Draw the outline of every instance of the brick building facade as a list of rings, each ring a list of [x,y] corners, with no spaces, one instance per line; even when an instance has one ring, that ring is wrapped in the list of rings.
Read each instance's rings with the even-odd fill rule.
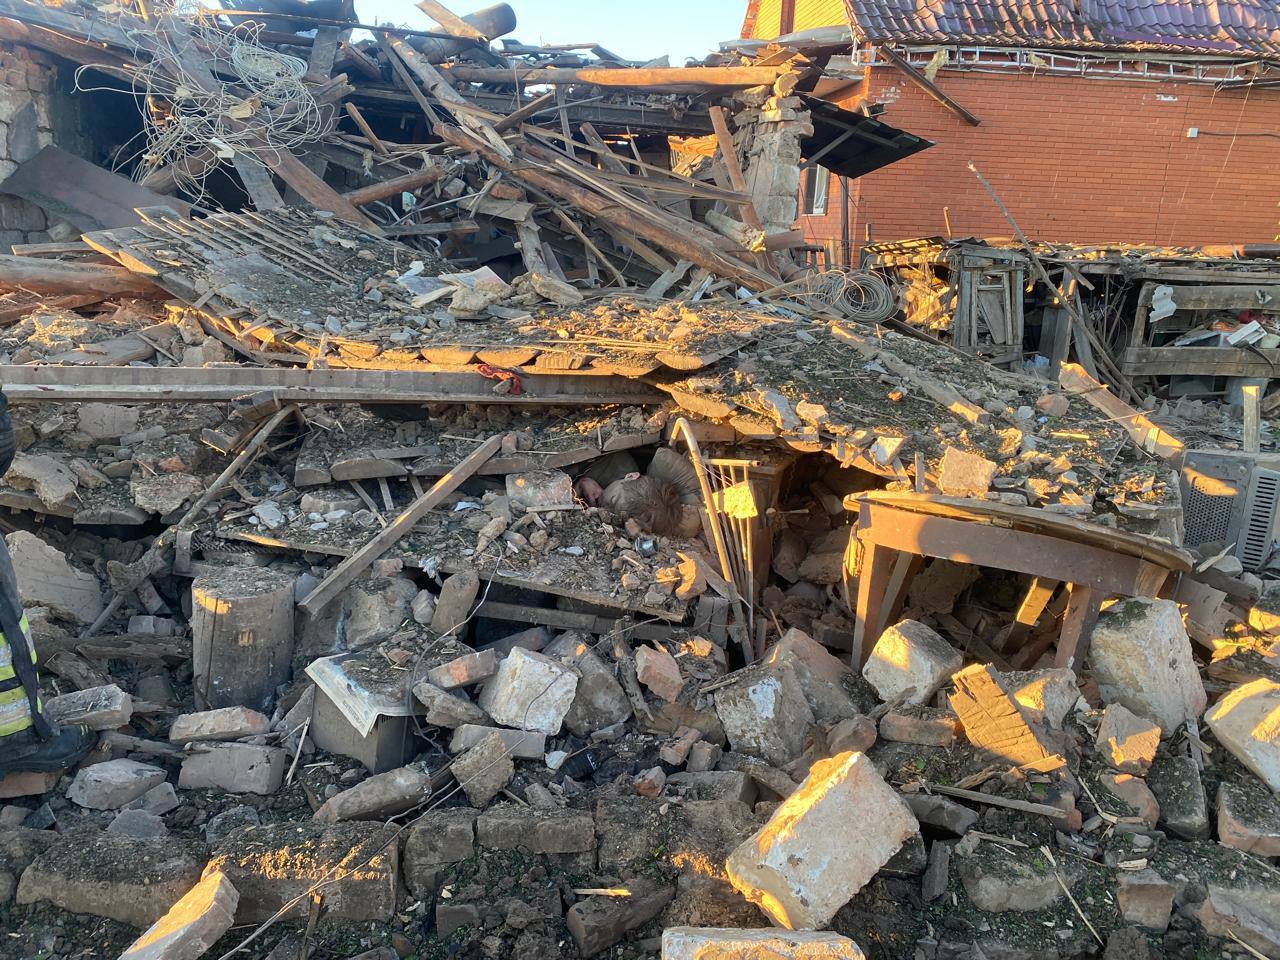
[[[996,189],[1026,233],[1038,239],[1083,242],[1123,241],[1177,244],[1272,242],[1280,231],[1280,87],[1241,84],[1247,69],[1238,59],[1197,57],[1160,65],[1116,50],[1016,49],[934,44],[894,43],[895,49],[921,70],[945,56],[934,77],[937,88],[981,120],[972,126],[911,80],[870,43],[854,48],[847,75],[855,79],[840,104],[855,110],[861,103],[884,105],[884,121],[935,142],[935,147],[848,183],[848,231],[854,249],[869,237],[878,241],[947,234],[958,236],[1009,236],[1009,225],[967,166],[972,161]],[[743,27],[760,39],[790,25],[778,16],[792,12],[797,29],[848,22],[830,0],[797,1],[757,0]],[[825,211],[801,217],[808,235],[838,255],[843,229],[838,182],[830,179]]]

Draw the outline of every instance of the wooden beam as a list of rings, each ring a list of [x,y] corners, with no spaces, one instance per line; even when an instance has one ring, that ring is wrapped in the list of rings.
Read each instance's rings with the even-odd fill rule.
[[[390,155],[386,146],[375,134],[358,108],[354,103],[348,101],[343,104],[346,112],[376,152],[384,156]]]
[[[402,538],[410,533],[415,524],[471,476],[501,448],[503,435],[492,436],[461,461],[399,515],[395,520],[337,567],[298,604],[300,611],[314,617],[322,610],[375,560]]]
[[[882,45],[878,49],[881,54],[908,79],[951,112],[972,126],[980,125],[981,120],[946,94],[930,79],[918,71],[903,58],[887,46]]]
[[[225,401],[260,391],[275,392],[282,402],[341,403],[498,403],[518,405],[591,405],[611,403],[659,404],[666,395],[640,382],[617,376],[593,374],[580,371],[545,373],[520,371],[522,391],[519,395],[495,395],[492,381],[469,369],[438,370],[382,369],[320,369],[233,366],[198,368],[175,367],[0,365],[0,380],[11,402],[75,402],[97,400],[131,403]]]
[[[167,299],[169,295],[145,278],[122,267],[80,264],[55,260],[7,255],[0,255],[0,289],[26,290],[34,293],[60,295],[92,294],[107,296],[127,296],[151,299]]]
[[[501,133],[507,130],[515,128],[549,105],[554,104],[557,98],[554,92],[549,92],[530,101],[518,109],[494,123],[493,127],[495,131]]]
[[[1059,375],[1059,384],[1068,394],[1080,397],[1109,418],[1123,427],[1138,446],[1166,460],[1180,460],[1186,447],[1182,442],[1156,425],[1144,414],[1131,407],[1096,380],[1088,375],[1079,364],[1063,363]],[[1186,348],[1173,348],[1180,352]]]
[[[742,88],[771,85],[783,74],[789,72],[789,67],[776,66],[657,68],[581,68],[530,67],[496,68],[462,66],[440,68],[442,76],[460,81],[489,84],[583,84],[607,87],[655,88],[675,86]]]
[[[1280,349],[1266,348],[1168,346],[1164,347],[1128,347],[1121,355],[1122,370],[1127,374],[1137,376],[1191,375],[1280,378]]]
[[[445,167],[433,165],[422,170],[352,190],[343,195],[348,202],[357,206],[394,196],[402,192],[412,192],[425,185],[439,181],[447,175]]]
[[[416,6],[443,29],[447,33],[459,37],[484,41],[489,40],[471,24],[455,14],[436,0],[419,0]]]

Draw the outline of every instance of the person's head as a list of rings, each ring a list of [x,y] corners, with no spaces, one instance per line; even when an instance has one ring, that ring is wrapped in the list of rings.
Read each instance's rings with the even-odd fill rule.
[[[673,484],[655,477],[633,473],[611,483],[604,489],[600,499],[600,506],[625,520],[633,519],[647,532],[661,536],[677,535],[681,527],[683,512],[678,489]]]

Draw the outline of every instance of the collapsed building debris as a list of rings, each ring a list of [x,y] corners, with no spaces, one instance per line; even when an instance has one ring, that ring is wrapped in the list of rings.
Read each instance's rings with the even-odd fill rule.
[[[600,48],[491,43],[515,26],[504,4],[462,18],[424,1],[441,30],[405,30],[305,12],[184,13],[0,0],[0,41],[51,72],[78,64],[119,110],[125,83],[146,93],[137,129],[149,147],[124,178],[48,142],[5,168],[0,190],[40,216],[0,262],[0,368],[19,452],[0,485],[7,543],[37,650],[48,718],[92,732],[93,750],[71,769],[0,774],[0,918],[21,957],[643,957],[1082,957],[1163,947],[1167,956],[1278,954],[1280,825],[1274,582],[1237,545],[1270,554],[1273,531],[1196,526],[1186,465],[1198,463],[1165,409],[1146,403],[1070,311],[1039,331],[1054,365],[1020,364],[1031,342],[1017,298],[1036,255],[1065,279],[1115,265],[1105,255],[939,244],[1002,275],[1004,315],[984,289],[960,290],[951,325],[920,321],[913,306],[947,312],[935,283],[914,276],[903,323],[884,280],[805,267],[795,201],[801,164],[884,165],[929,143],[816,97],[823,64],[782,46],[682,67],[624,62]],[[1151,290],[1138,305],[1151,324],[1210,302]],[[673,165],[668,137],[704,138]]]

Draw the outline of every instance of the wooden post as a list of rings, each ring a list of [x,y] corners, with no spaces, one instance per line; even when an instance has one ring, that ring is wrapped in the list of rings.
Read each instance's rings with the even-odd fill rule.
[[[1246,384],[1241,387],[1243,402],[1243,431],[1242,448],[1247,453],[1259,453],[1260,446],[1261,387],[1257,384]]]
[[[202,710],[241,705],[268,712],[277,686],[288,680],[294,642],[294,576],[267,569],[247,566],[226,568],[197,578],[192,584],[193,683],[197,708]]]

